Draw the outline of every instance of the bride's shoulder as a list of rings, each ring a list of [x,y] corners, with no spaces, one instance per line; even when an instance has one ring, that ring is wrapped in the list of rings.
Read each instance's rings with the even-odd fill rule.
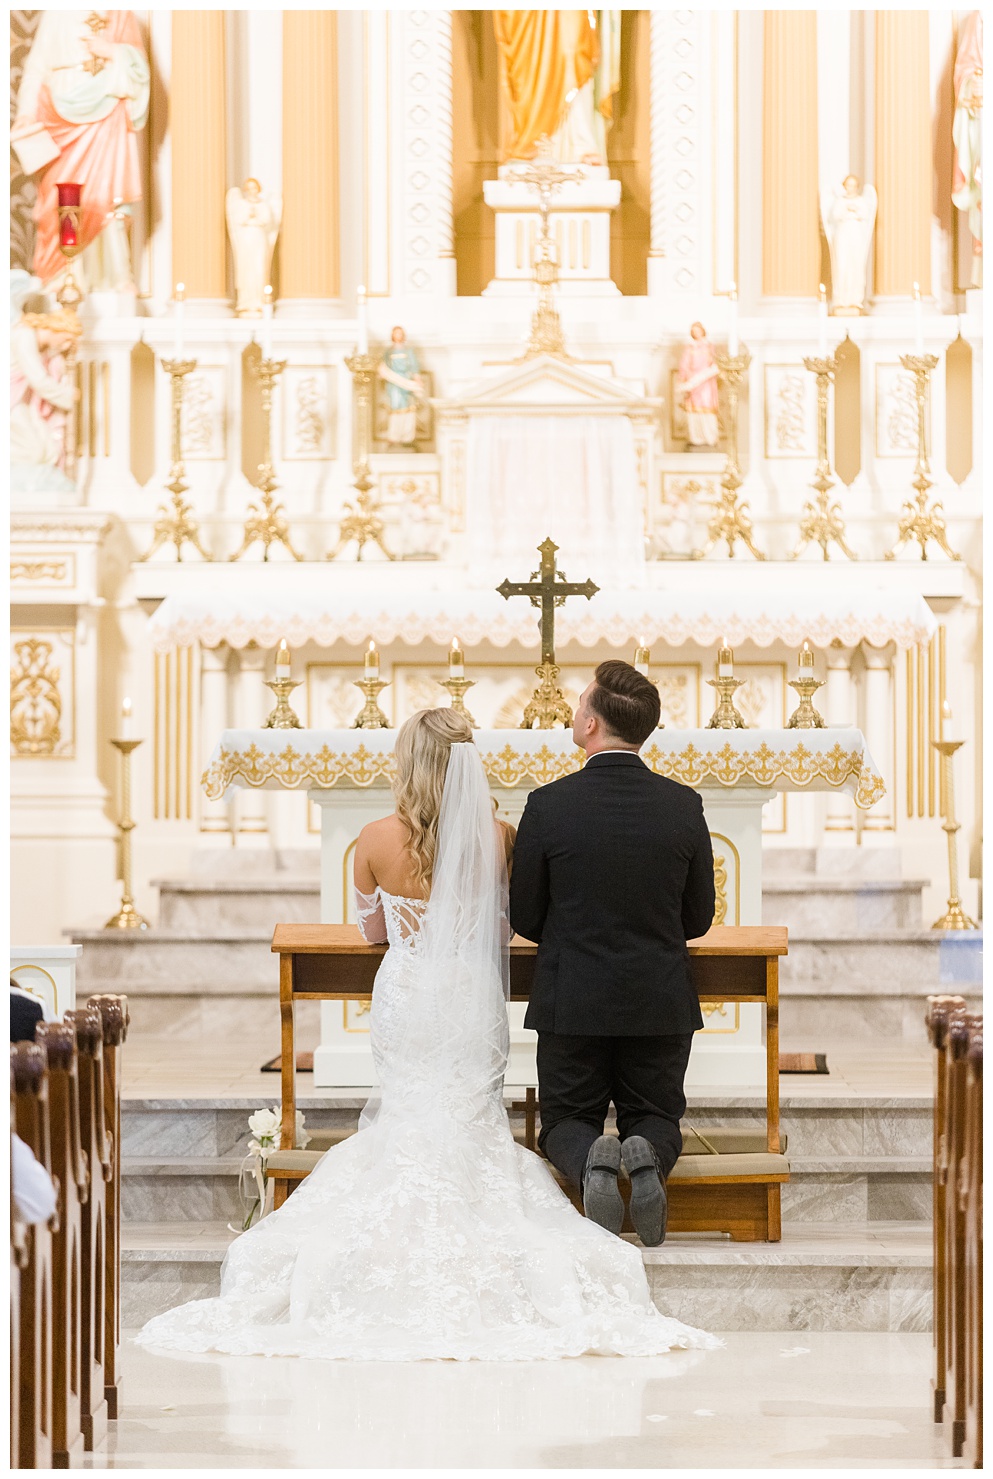
[[[394,812],[386,817],[367,823],[361,830],[356,844],[362,852],[367,852],[385,845],[392,847],[405,840],[407,835],[405,827]]]

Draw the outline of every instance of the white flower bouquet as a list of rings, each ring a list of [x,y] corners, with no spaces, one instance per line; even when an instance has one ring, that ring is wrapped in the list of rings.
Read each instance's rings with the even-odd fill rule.
[[[240,1231],[246,1231],[272,1209],[269,1180],[267,1168],[269,1156],[276,1150],[281,1148],[282,1132],[281,1111],[276,1107],[257,1109],[249,1118],[248,1127],[252,1137],[249,1141],[247,1153],[240,1168],[239,1181],[243,1203],[249,1208]],[[295,1127],[295,1148],[304,1149],[311,1139],[306,1129],[304,1113],[297,1111]]]

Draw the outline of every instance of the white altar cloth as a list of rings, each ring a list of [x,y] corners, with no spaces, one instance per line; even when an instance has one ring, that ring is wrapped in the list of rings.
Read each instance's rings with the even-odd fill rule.
[[[490,585],[473,584],[463,567],[448,563],[369,563],[280,565],[192,563],[137,567],[135,588],[142,599],[165,596],[149,623],[150,635],[157,651],[199,643],[274,648],[282,637],[295,649],[311,641],[328,648],[338,641],[362,648],[372,636],[378,644],[431,642],[446,648],[456,633],[467,650],[487,642],[501,648],[514,643],[538,649],[537,613],[525,599],[504,600]],[[749,641],[764,647],[780,641],[796,648],[805,640],[822,650],[836,640],[845,646],[894,644],[905,649],[930,640],[937,622],[921,592],[922,574],[916,567],[865,563],[840,570],[837,564],[761,563],[734,566],[706,561],[648,564],[632,575],[628,586],[612,585],[589,601],[572,599],[556,615],[556,635],[560,653],[570,641],[591,648],[602,642],[621,649],[639,644],[673,648],[688,642],[714,648],[724,636],[733,647]],[[560,533],[559,564],[570,580],[585,580],[591,573],[582,559],[570,559],[567,533]],[[511,580],[525,579],[531,571],[523,567],[504,571]]]
[[[648,741],[641,754],[653,770],[700,790],[714,847],[718,923],[761,924],[762,808],[774,792],[843,789],[864,809],[880,798],[886,789],[859,730],[661,730]],[[214,800],[236,789],[305,790],[321,812],[321,917],[324,922],[345,922],[353,917],[351,860],[360,828],[392,810],[389,788],[395,730],[224,730],[202,780],[206,794]],[[579,768],[584,758],[567,730],[541,731],[480,729],[475,736],[501,816],[518,823],[529,791]],[[686,1080],[691,1087],[763,1088],[765,1071],[762,1007],[724,1004],[706,1009],[707,1021],[695,1039]],[[372,1061],[361,1003],[321,1003],[321,1040],[314,1057],[315,1087],[365,1086],[372,1080]],[[523,1027],[524,1007],[510,1004],[511,1053],[505,1082],[517,1086],[535,1083],[535,1037]]]
[[[753,787],[770,792],[835,789],[849,794],[860,808],[868,809],[885,794],[885,785],[860,730],[848,728],[812,730],[659,730],[645,745],[641,756],[655,772],[699,789]],[[219,800],[233,788],[326,790],[338,786],[364,788],[388,785],[396,730],[302,730],[231,729],[223,731],[201,780],[207,797]],[[478,730],[475,737],[492,786],[510,789],[543,785],[581,767],[582,752],[575,747],[570,730]]]

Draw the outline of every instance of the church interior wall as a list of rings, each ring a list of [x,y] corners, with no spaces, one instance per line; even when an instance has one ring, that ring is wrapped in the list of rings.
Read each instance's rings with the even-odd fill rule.
[[[325,560],[354,489],[358,436],[349,359],[358,341],[357,285],[367,286],[369,340],[377,353],[401,323],[438,404],[425,408],[415,447],[391,450],[380,398],[370,465],[375,495],[386,500],[387,537],[411,557],[443,554],[420,563],[426,587],[462,575],[467,436],[456,423],[473,385],[506,372],[524,353],[532,304],[527,294],[483,295],[496,272],[494,215],[481,191],[496,176],[509,127],[489,12],[139,12],[152,73],[148,126],[139,134],[144,200],[134,205],[134,303],[84,298],[78,476],[71,493],[14,492],[12,619],[16,641],[71,634],[53,684],[75,716],[74,755],[12,750],[14,936],[47,939],[112,914],[120,776],[112,739],[125,693],[134,700],[135,885],[140,910],[155,916],[155,878],[188,873],[195,855],[316,847],[315,821],[301,797],[262,794],[208,803],[196,781],[220,726],[262,722],[271,652],[233,643],[154,652],[147,624],[162,599],[196,587],[220,597],[250,557],[234,563],[262,457],[257,320],[233,315],[235,261],[224,223],[224,191],[253,175],[285,201],[273,267],[275,356],[286,361],[272,413],[278,496],[307,565]],[[718,348],[728,341],[735,280],[741,338],[752,355],[738,405],[742,485],[773,586],[793,547],[816,463],[816,396],[802,360],[817,349],[817,281],[827,244],[817,220],[817,184],[827,166],[879,180],[880,19],[869,13],[640,12],[623,14],[622,87],[608,159],[622,197],[611,223],[611,273],[620,295],[560,294],[568,351],[605,384],[651,403],[651,422],[638,445],[651,578],[686,564],[701,545],[726,462],[726,420],[718,447],[690,449],[672,394],[690,323],[700,318]],[[960,562],[902,555],[946,632],[947,690],[966,745],[956,777],[966,908],[979,910],[980,709],[981,291],[971,286],[972,248],[966,216],[950,207],[952,55],[967,12],[929,13],[915,42],[913,75],[931,106],[923,141],[928,197],[887,230],[916,233],[913,262],[929,261],[923,334],[936,366],[928,408],[931,473]],[[916,333],[905,260],[889,259],[901,291],[876,294],[873,272],[870,254],[866,314],[829,320],[832,343],[850,334],[835,381],[829,430],[834,485],[860,565],[832,553],[839,585],[881,579],[915,469],[911,389],[899,366]],[[905,875],[927,877],[926,913],[939,914],[948,881],[932,760],[922,757],[918,704],[925,695],[924,752],[935,720],[926,652],[922,685],[904,649],[886,648],[884,671],[851,653],[852,722],[886,721],[871,741],[891,791],[878,828],[855,823],[844,846],[900,846]],[[183,414],[184,475],[212,568],[166,547],[144,563],[172,463],[170,383],[161,363],[176,351],[174,288],[187,278],[186,351],[198,361]],[[347,718],[365,637],[350,642],[296,644],[293,656],[323,723]],[[805,96],[778,94],[805,113],[797,143],[769,94],[767,39],[783,23],[803,33]],[[690,642],[653,655],[667,693],[701,696],[666,722],[681,728],[705,721],[710,649]],[[505,725],[535,658],[526,647],[483,644],[468,659]],[[758,707],[781,723],[793,650],[780,641],[740,646]],[[421,643],[383,645],[383,666],[408,710],[443,670],[444,647]],[[825,843],[826,802],[792,796],[769,807],[767,846]],[[791,246],[774,261],[764,246],[779,214],[800,209],[794,176],[805,171],[803,271]],[[12,265],[31,264],[33,182],[13,174]],[[39,13],[11,12],[12,86],[16,86]],[[605,642],[562,651],[571,685],[599,659],[627,651]],[[735,560],[698,561],[704,590],[752,561],[739,545]],[[374,553],[366,561],[371,607],[390,590],[394,570]],[[277,548],[258,585],[291,565]],[[323,567],[330,588],[353,557]],[[318,117],[304,100],[322,90],[328,107]],[[308,81],[297,62],[315,36]],[[792,53],[784,49],[779,76],[789,82]],[[825,97],[825,75],[838,79],[838,97]],[[441,435],[442,402],[454,420]]]

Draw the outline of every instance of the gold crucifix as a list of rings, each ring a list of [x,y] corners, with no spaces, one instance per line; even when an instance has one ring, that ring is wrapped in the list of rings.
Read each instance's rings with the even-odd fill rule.
[[[570,583],[556,565],[557,546],[549,536],[538,548],[541,558],[540,570],[532,573],[529,582],[512,582],[507,578],[496,590],[506,599],[515,596],[528,596],[533,606],[540,609],[541,663],[535,670],[540,682],[525,709],[521,728],[534,728],[536,718],[540,729],[554,728],[557,722],[567,727],[572,723],[572,711],[558,685],[559,669],[555,662],[555,608],[563,605],[566,597],[578,595],[591,599],[600,589],[590,578],[581,583]]]

